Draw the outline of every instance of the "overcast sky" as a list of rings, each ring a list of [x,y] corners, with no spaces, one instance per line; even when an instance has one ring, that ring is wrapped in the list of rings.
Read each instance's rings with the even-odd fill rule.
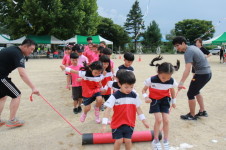
[[[158,24],[163,35],[170,33],[170,30],[174,28],[176,23],[185,19],[196,19],[212,21],[212,22],[215,27],[215,36],[216,36],[226,31],[226,0],[139,0],[139,4],[141,9],[144,16],[145,25],[148,26],[152,20],[155,20]],[[135,1],[136,0],[97,0],[99,14],[104,17],[111,18],[116,24],[123,25],[126,20],[127,15]]]

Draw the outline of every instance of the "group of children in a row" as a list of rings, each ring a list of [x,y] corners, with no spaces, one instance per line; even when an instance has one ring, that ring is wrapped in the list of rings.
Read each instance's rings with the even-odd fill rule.
[[[98,54],[98,57],[89,57],[97,59],[93,61],[88,59],[89,62],[85,61],[83,65],[79,64],[79,51],[83,51],[81,47],[77,46],[73,48],[78,52],[70,54],[71,65],[67,67],[66,65],[60,65],[61,69],[66,71],[68,87],[72,82],[72,95],[75,102],[75,107],[73,111],[76,113],[81,112],[81,102],[85,106],[79,121],[84,122],[88,113],[91,109],[91,103],[96,102],[94,108],[95,116],[95,120],[97,123],[101,123],[100,114],[100,108],[103,103],[103,98],[105,101],[104,105],[106,108],[102,122],[103,126],[101,131],[104,132],[107,124],[111,124],[113,139],[116,139],[114,147],[119,150],[124,138],[126,149],[130,149],[132,144],[131,139],[132,136],[136,118],[136,112],[146,128],[150,128],[140,107],[141,103],[138,95],[134,89],[134,85],[136,80],[133,67],[131,66],[134,60],[134,55],[128,51],[124,55],[124,64],[118,67],[115,71],[113,70],[114,66],[109,56],[111,54],[111,50],[107,48],[102,49],[97,53],[90,43],[87,48],[86,45],[84,54],[87,56],[93,56]],[[154,113],[155,118],[154,133],[154,141],[152,142],[155,149],[161,149],[161,145],[158,138],[161,124],[163,119],[163,127],[164,139],[163,143],[165,150],[169,149],[168,135],[169,127],[169,121],[168,117],[171,104],[175,108],[175,92],[174,90],[177,86],[177,82],[171,77],[176,67],[170,63],[166,63],[156,64],[157,70],[157,75],[150,77],[145,80],[145,85],[142,91],[142,94],[146,103],[150,103],[150,109],[149,113]],[[110,122],[110,115],[112,108],[114,112]],[[159,56],[152,62],[152,66],[154,61],[161,60]],[[146,94],[147,90],[149,90],[149,94]],[[177,70],[180,66],[176,66]]]

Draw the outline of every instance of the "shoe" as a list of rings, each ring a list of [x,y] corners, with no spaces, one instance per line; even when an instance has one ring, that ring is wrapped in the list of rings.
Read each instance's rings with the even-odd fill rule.
[[[11,120],[7,121],[6,126],[9,127],[18,127],[24,125],[25,122],[23,120],[19,120],[16,118],[13,120]]]
[[[83,122],[85,121],[87,114],[86,116],[83,112],[80,118],[80,121]]]
[[[199,110],[199,113],[198,113],[194,116],[199,117],[208,117],[208,115],[206,111],[200,112]]]
[[[152,144],[153,149],[156,150],[162,150],[161,143],[159,142],[155,143],[157,142],[153,141]]]
[[[105,110],[105,106],[103,104],[100,109],[102,110],[100,111],[104,111]]]
[[[170,146],[168,140],[167,142],[163,142],[164,150],[170,150]]]
[[[78,108],[73,108],[74,115],[75,114],[79,113],[78,112]]]
[[[6,124],[6,121],[4,120],[0,120],[0,127]]]
[[[97,116],[95,120],[97,124],[100,124],[101,123],[101,119],[98,117]]]
[[[108,120],[108,125],[111,125],[111,120]]]
[[[195,116],[193,116],[189,113],[185,115],[181,115],[180,118],[184,120],[197,120],[197,117]]]
[[[82,109],[80,105],[78,108],[78,113],[82,112]]]

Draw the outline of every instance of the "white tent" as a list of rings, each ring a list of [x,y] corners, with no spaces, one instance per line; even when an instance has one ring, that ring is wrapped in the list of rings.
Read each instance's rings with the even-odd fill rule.
[[[218,36],[208,40],[204,41],[203,40],[203,44],[212,44],[212,40],[213,41],[219,38],[222,34]]]
[[[0,44],[6,44],[10,43],[9,37],[6,35],[0,34]]]
[[[11,40],[10,43],[13,44],[20,44],[27,38],[24,36],[20,38],[15,40]]]
[[[24,36],[20,38],[15,40],[11,40],[10,43],[15,44],[20,44],[27,38],[29,38],[35,41],[36,43],[41,44],[42,44],[42,42],[45,44],[63,44],[66,42],[61,40],[60,40],[53,36],[45,36],[49,38],[48,39],[47,41],[44,37],[43,39],[44,36],[27,36],[29,37]]]
[[[100,36],[99,35],[100,41],[105,41],[107,45],[110,44],[108,45],[113,45],[113,42],[106,39]]]

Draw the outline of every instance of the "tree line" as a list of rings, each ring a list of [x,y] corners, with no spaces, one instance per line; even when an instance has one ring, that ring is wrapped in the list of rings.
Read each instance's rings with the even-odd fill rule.
[[[0,0],[0,33],[8,34],[13,39],[28,35],[52,35],[62,40],[65,40],[75,35],[99,35],[111,41],[113,41],[116,49],[120,47],[125,50],[125,44],[133,41],[134,45],[128,49],[137,52],[137,44],[140,37],[144,37],[140,44],[149,52],[162,44],[161,40],[162,36],[161,32],[157,23],[155,20],[151,21],[149,25],[145,28],[143,17],[138,0],[135,1],[127,16],[124,26],[117,25],[109,18],[99,16],[98,11],[97,0],[31,0],[9,0],[11,1]],[[191,44],[196,38],[200,37],[204,40],[212,38],[215,31],[212,24],[212,21],[208,21],[195,19],[185,19],[175,24],[175,28],[171,30],[169,34],[165,38],[170,41],[174,36],[178,35],[185,36]]]

